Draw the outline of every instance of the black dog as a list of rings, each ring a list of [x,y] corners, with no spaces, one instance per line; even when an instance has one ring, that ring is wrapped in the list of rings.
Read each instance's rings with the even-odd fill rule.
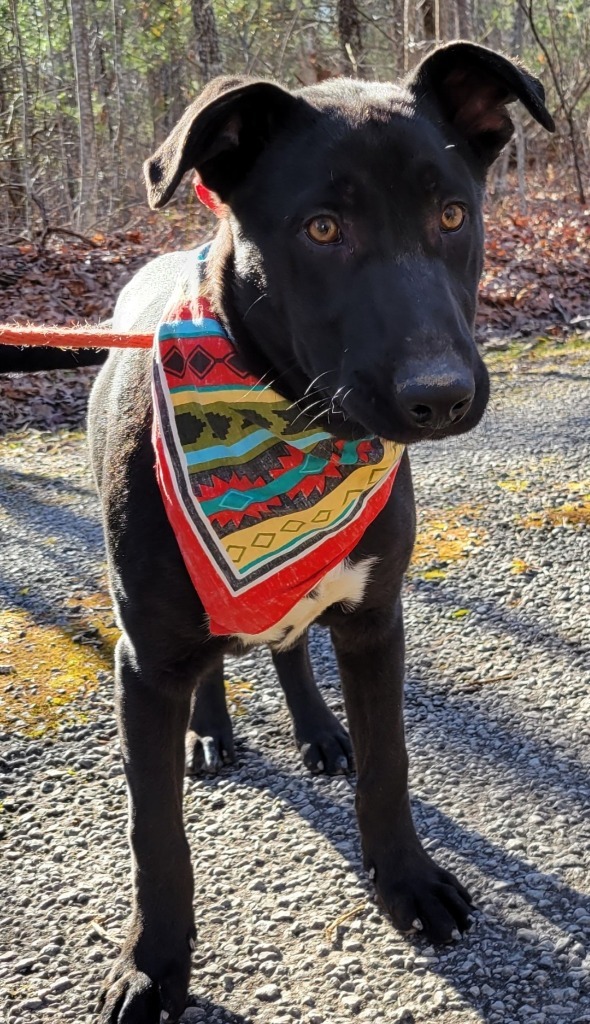
[[[402,86],[337,80],[291,93],[273,83],[243,79],[218,79],[209,84],[145,168],[150,204],[160,208],[170,199],[186,171],[196,169],[203,183],[228,207],[210,252],[209,283],[216,309],[251,373],[268,381],[312,419],[319,393],[322,428],[344,438],[372,435],[407,444],[466,432],[479,422],[488,400],[488,376],[471,337],[483,246],[481,207],[486,171],[513,132],[505,104],[518,99],[545,128],[553,130],[540,83],[516,64],[479,46],[457,42],[430,54]],[[135,896],[130,932],[101,999],[104,1022],[155,1024],[162,1009],[174,1020],[184,1009],[195,937],[192,871],[182,817],[184,743],[194,691],[193,731],[209,739],[209,763],[232,753],[231,728],[223,697],[223,653],[243,649],[235,638],[211,637],[202,603],[192,585],[164,509],[153,470],[149,353],[111,355],[97,382],[90,407],[91,455],[102,500],[113,595],[122,631],[115,660],[118,715],[129,791]],[[466,928],[471,904],[467,891],[423,851],[411,820],[403,721],[404,642],[400,590],[414,541],[414,504],[407,452],[386,507],[367,529],[345,568],[352,581],[365,559],[373,560],[355,607],[317,589],[317,622],[329,628],[339,664],[357,771],[356,803],[364,856],[382,904],[400,931],[422,930],[431,941],[444,941]],[[334,772],[347,766],[348,741],[314,687],[304,635],[274,659],[295,721],[295,732],[312,768]],[[155,325],[171,282],[191,254],[177,254],[142,273],[116,309],[115,326],[124,330]]]

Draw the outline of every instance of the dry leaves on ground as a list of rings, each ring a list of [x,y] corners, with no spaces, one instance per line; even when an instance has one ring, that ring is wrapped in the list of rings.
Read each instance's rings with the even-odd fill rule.
[[[561,338],[573,330],[582,333],[590,329],[590,212],[573,201],[554,194],[540,193],[529,201],[526,214],[519,213],[513,200],[490,204],[486,216],[486,264],[481,286],[477,328],[478,338],[485,344],[504,345],[510,338],[541,334]],[[109,316],[122,286],[143,263],[162,252],[186,248],[205,240],[212,230],[211,217],[190,201],[160,215],[147,212],[140,226],[108,237],[98,234],[87,242],[67,236],[52,236],[44,250],[27,243],[0,246],[0,321],[69,324],[82,321],[96,322]],[[97,371],[87,368],[1,378],[0,430],[17,429],[32,423],[49,430],[61,425],[76,426],[84,421],[87,392]]]

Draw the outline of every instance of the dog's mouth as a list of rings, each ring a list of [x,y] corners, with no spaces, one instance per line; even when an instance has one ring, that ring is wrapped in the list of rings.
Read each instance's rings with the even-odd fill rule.
[[[297,402],[299,421],[307,429],[315,427],[333,435],[336,439],[358,441],[367,437],[378,437],[384,441],[407,445],[416,444],[422,441],[438,441],[467,432],[477,425],[485,408],[488,394],[481,394],[479,388],[463,414],[459,413],[453,421],[444,417],[424,425],[409,425],[393,402],[388,402],[379,397],[377,392],[370,396],[355,394],[355,388],[342,387],[332,394],[326,388],[316,389],[312,398],[306,395]]]
[[[293,404],[292,408],[299,410],[293,422],[299,421],[306,430],[316,427],[334,435],[338,439],[353,439],[351,429],[356,428],[356,440],[367,434],[366,429],[361,425],[354,422],[342,405],[337,392],[333,395],[325,388],[316,388],[311,394],[307,392]]]
[[[322,430],[332,435],[336,440],[357,441],[367,437],[379,437],[380,439],[400,443],[408,443],[406,439],[397,436],[397,431],[392,431],[390,426],[381,424],[376,430],[376,423],[369,424],[366,418],[355,415],[345,408],[337,395],[332,395],[326,390],[319,399],[316,395],[313,401],[307,402],[304,398],[295,403],[299,411],[295,419],[307,430],[315,428]]]

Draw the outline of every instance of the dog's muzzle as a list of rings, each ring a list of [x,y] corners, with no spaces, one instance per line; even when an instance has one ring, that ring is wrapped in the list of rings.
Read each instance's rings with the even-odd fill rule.
[[[431,430],[442,430],[461,421],[471,408],[475,393],[475,383],[472,376],[466,374],[443,382],[414,379],[398,384],[396,389],[399,410],[411,427]]]

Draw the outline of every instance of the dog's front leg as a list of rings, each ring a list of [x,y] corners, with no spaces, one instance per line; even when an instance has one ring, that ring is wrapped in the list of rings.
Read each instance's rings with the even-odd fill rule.
[[[130,835],[133,857],[133,911],[128,936],[100,997],[101,1021],[110,1024],[158,1024],[162,1010],[170,1021],[176,1021],[185,1007],[190,973],[190,957],[195,935],[192,903],[193,881],[189,850],[183,827],[182,808],[184,765],[184,739],[190,710],[191,682],[180,673],[161,673],[158,679],[149,666],[141,665],[129,640],[124,635],[117,645],[116,666],[116,684],[118,719],[128,788]]]
[[[217,774],[223,766],[235,762],[235,751],[232,725],[227,706],[224,679],[223,655],[219,655],[199,680],[194,693],[191,717],[186,740],[186,760],[188,773],[198,775],[202,773]]]
[[[451,873],[439,867],[424,850],[417,836],[412,818],[407,784],[408,762],[404,736],[403,708],[404,642],[401,600],[393,608],[366,611],[346,616],[331,629],[339,665],[357,769],[356,809],[361,835],[365,865],[374,879],[380,902],[400,931],[422,930],[432,942],[449,941],[455,932],[466,928],[471,907],[470,896]]]
[[[352,771],[352,749],[346,732],[336,717],[325,703],[316,685],[309,655],[307,635],[286,651],[273,651],[272,656],[276,671],[287,702],[293,725],[293,730],[297,746],[301,752],[304,764],[314,773],[326,772],[331,775]]]

